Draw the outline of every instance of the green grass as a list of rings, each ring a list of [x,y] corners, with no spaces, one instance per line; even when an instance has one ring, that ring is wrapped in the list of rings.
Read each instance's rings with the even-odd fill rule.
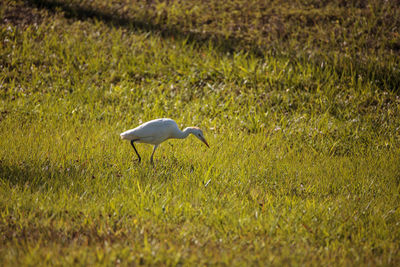
[[[37,265],[243,265],[373,265],[396,266],[400,264],[400,86],[399,34],[399,8],[394,4],[376,1],[331,1],[323,5],[318,1],[273,1],[266,6],[260,1],[236,1],[230,4],[219,1],[184,1],[180,2],[126,1],[121,4],[110,1],[6,1],[0,4],[0,261],[2,266]],[[202,128],[212,148],[208,149],[195,138],[167,141],[156,151],[154,168],[149,162],[152,146],[137,145],[144,161],[139,165],[129,143],[120,139],[119,133],[157,117],[172,117],[182,128],[194,125]]]

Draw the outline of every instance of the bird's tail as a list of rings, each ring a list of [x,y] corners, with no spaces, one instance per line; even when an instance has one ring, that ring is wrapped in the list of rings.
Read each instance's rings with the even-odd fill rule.
[[[127,139],[128,135],[125,133],[121,133],[120,135],[121,139],[123,139],[127,140],[128,138]]]
[[[138,139],[136,138],[138,137],[134,134],[132,130],[127,130],[129,131],[126,131],[120,134],[121,139],[128,140]]]

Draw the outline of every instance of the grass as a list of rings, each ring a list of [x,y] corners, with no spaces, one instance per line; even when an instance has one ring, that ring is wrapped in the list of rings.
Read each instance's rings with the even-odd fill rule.
[[[0,5],[0,66],[0,191],[0,261],[3,266],[26,265],[350,265],[374,265],[395,266],[400,263],[400,140],[399,53],[398,46],[399,8],[395,5],[373,1],[364,2],[274,1],[264,8],[262,1],[226,3],[215,1],[152,2],[128,1],[122,3],[98,1],[6,1]],[[168,141],[156,151],[154,168],[148,161],[152,147],[144,145],[137,146],[143,157],[143,164],[137,164],[130,144],[119,139],[120,132],[157,117],[173,117],[182,128],[191,125],[202,127],[212,148],[207,148],[195,139]]]

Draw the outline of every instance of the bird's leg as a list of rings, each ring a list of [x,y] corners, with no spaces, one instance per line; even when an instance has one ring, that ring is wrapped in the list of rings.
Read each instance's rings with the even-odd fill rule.
[[[134,141],[137,141],[135,140],[131,140],[131,144],[138,157],[138,162],[140,163],[141,162],[141,158],[139,154],[134,145]]]
[[[151,156],[150,158],[150,162],[153,166],[154,165],[153,158],[153,156],[158,146],[159,145],[154,145],[153,151]]]

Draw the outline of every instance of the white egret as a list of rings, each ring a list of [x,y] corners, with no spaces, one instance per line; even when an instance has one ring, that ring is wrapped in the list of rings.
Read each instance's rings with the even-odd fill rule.
[[[204,137],[202,130],[197,127],[188,127],[181,131],[175,121],[171,119],[166,118],[162,118],[149,121],[133,129],[124,132],[120,134],[121,139],[129,140],[133,148],[137,155],[140,163],[141,159],[139,154],[134,145],[134,142],[141,143],[145,143],[154,145],[153,151],[150,158],[150,161],[153,165],[153,157],[156,150],[159,144],[170,138],[182,139],[186,138],[189,134],[193,134],[195,136],[205,144],[208,148],[209,146],[207,142]]]

